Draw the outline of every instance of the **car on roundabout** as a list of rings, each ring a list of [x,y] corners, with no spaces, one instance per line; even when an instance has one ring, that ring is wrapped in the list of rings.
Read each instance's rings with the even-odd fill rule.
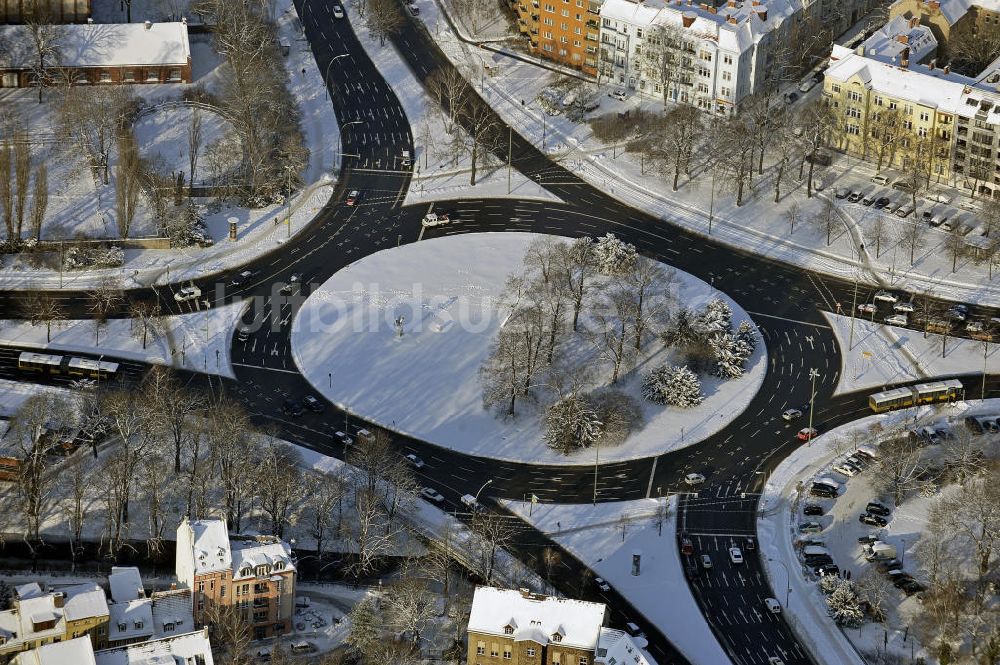
[[[804,441],[808,441],[815,437],[819,434],[818,430],[814,427],[807,427],[800,429],[796,436],[799,440]]]
[[[791,421],[802,417],[803,413],[800,409],[792,408],[785,410],[782,414],[782,418],[786,421]]]
[[[735,546],[728,549],[729,558],[733,564],[740,564],[744,562],[744,558],[742,552],[740,548]]]
[[[690,473],[685,476],[684,482],[688,485],[691,486],[699,485],[704,483],[706,479],[704,475],[699,473]]]
[[[446,213],[437,214],[432,212],[425,215],[423,218],[421,223],[424,228],[431,228],[446,225],[450,222],[450,215]]]

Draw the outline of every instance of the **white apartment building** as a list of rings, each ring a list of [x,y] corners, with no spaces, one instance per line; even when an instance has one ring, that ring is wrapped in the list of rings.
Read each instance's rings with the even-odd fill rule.
[[[793,22],[803,10],[802,0],[731,0],[719,7],[690,0],[605,0],[600,11],[600,62],[599,79],[642,94],[663,98],[665,88],[667,99],[721,114],[730,113],[746,97],[760,89],[768,78],[778,46],[787,45]],[[664,67],[664,51],[670,51],[673,62]]]

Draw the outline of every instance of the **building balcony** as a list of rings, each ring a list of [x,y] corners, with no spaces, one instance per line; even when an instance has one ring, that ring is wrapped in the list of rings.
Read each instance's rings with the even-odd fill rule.
[[[537,35],[539,34],[539,30],[537,28],[534,28],[530,29],[530,34],[533,35]]]
[[[591,46],[587,46],[586,49],[586,53],[590,55],[597,55],[599,51],[596,47]]]
[[[252,605],[254,609],[265,609],[269,607],[269,600],[266,598],[258,598],[253,600],[253,605]]]
[[[599,25],[597,20],[591,19],[586,21],[586,24],[585,24],[587,28],[596,29],[594,30],[599,29]]]
[[[541,16],[537,13],[533,13],[535,14],[531,14],[531,20],[535,22],[539,21],[540,17]]]
[[[591,33],[589,31],[586,35],[585,39],[588,41],[597,42],[599,41],[599,34],[597,33]]]

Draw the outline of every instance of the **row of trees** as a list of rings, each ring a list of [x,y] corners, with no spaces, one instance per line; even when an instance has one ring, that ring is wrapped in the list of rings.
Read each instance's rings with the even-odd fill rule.
[[[3,217],[5,236],[0,247],[12,252],[22,244],[26,220],[29,226],[30,238],[37,242],[40,238],[42,226],[48,208],[48,168],[44,160],[35,160],[31,150],[31,140],[24,120],[15,114],[6,114],[0,118],[0,213]]]

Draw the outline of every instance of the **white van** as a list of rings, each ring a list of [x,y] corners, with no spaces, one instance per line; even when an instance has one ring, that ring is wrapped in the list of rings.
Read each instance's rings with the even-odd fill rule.
[[[924,196],[929,200],[946,205],[952,203],[952,198],[944,193],[931,193]]]
[[[459,499],[462,503],[474,511],[479,509],[479,505],[476,498],[469,494],[465,494]]]
[[[880,185],[887,186],[891,184],[892,180],[890,177],[884,174],[877,174],[871,178],[871,182]]]

